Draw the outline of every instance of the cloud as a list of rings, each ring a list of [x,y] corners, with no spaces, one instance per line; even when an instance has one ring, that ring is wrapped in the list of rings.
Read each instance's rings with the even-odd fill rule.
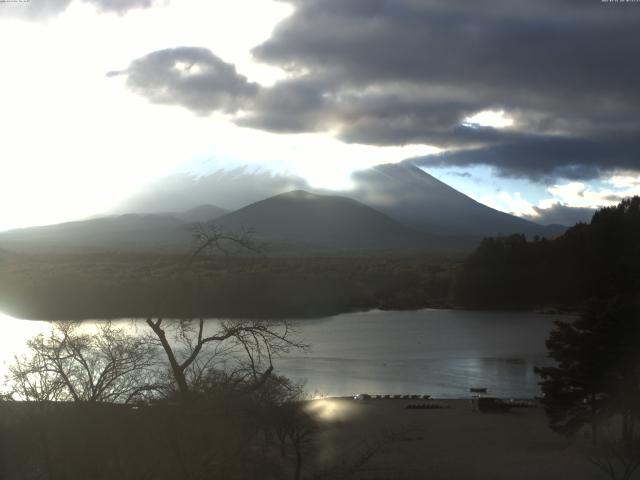
[[[425,166],[456,166],[489,165],[495,167],[502,175],[512,177],[523,177],[538,180],[551,181],[558,177],[575,180],[585,180],[595,178],[606,172],[614,171],[619,169],[640,170],[640,131],[632,134],[624,134],[612,133],[588,138],[580,137],[529,135],[514,135],[511,139],[506,136],[503,143],[482,148],[450,151],[417,159],[416,163]]]
[[[12,18],[35,21],[48,19],[57,15],[64,11],[68,7],[72,0],[43,0],[41,1],[17,2],[6,2],[0,3],[0,19],[5,18]]]
[[[564,6],[552,1],[532,2],[525,0],[504,1],[456,2],[405,0],[303,0],[294,2],[295,12],[279,25],[272,37],[254,50],[257,59],[297,72],[326,75],[332,72],[336,87],[381,85],[399,82],[430,87],[463,88],[478,87],[474,95],[501,99],[508,104],[542,105],[552,95],[555,105],[558,93],[567,94],[570,99],[584,98],[590,91],[616,98],[628,94],[638,97],[637,88],[622,73],[638,73],[640,69],[631,59],[638,44],[637,21],[640,15],[636,9],[605,9],[599,3],[565,2]],[[611,39],[628,40],[617,48],[609,47]],[[523,98],[514,98],[511,93],[524,93]],[[612,72],[611,67],[622,68],[622,72]]]
[[[149,8],[154,4],[154,0],[83,0],[94,5],[101,11],[106,12],[114,12],[119,14],[123,14],[132,9],[141,8]]]
[[[567,226],[572,226],[579,222],[588,223],[591,219],[595,210],[594,208],[573,207],[559,203],[555,203],[547,208],[533,207],[535,214],[531,215],[522,215],[522,217],[540,224],[545,225],[557,224]]]
[[[199,114],[207,114],[217,111],[228,113],[237,111],[258,94],[259,88],[257,84],[249,82],[245,77],[237,73],[234,65],[225,62],[205,48],[179,47],[157,51],[133,61],[126,70],[109,72],[108,76],[127,75],[127,84],[131,90],[145,97],[153,103],[184,106]]]
[[[615,188],[620,189],[624,189],[628,190],[628,195],[640,195],[640,175],[634,175],[630,172],[620,172],[617,174],[612,176],[607,182]]]
[[[632,60],[640,44],[637,26],[640,8],[615,8],[599,2],[506,1],[496,0],[449,2],[438,0],[295,0],[295,12],[278,26],[271,38],[253,50],[257,59],[287,69],[292,75],[322,78],[323,97],[337,100],[323,105],[322,118],[332,118],[331,127],[345,141],[379,144],[427,143],[446,148],[468,149],[463,153],[446,154],[436,160],[456,164],[489,163],[507,175],[522,176],[566,175],[570,178],[590,178],[612,168],[640,169],[640,160],[634,136],[640,137],[640,124],[633,107],[640,102],[640,92],[630,79],[640,76],[640,65]],[[502,110],[513,117],[514,124],[505,129],[464,127],[464,119],[486,110]]]
[[[8,2],[0,3],[0,19],[5,18],[14,18],[35,21],[47,20],[60,14],[66,10],[72,2],[72,0],[32,0],[24,2]],[[151,7],[157,0],[81,0],[84,2],[94,5],[100,12],[112,12],[122,15],[132,9],[145,8]]]
[[[557,184],[552,186],[547,189],[552,196],[552,199],[540,201],[541,208],[548,208],[557,202],[573,207],[596,208],[602,206],[612,206],[618,203],[623,199],[631,196],[640,195],[640,175],[632,176],[614,175],[603,183],[612,187],[600,186],[598,187],[589,185],[582,182],[571,182],[563,184]]]
[[[552,185],[547,190],[551,197],[540,201],[538,206],[532,206],[533,212],[525,213],[523,217],[541,224],[559,224],[570,226],[578,222],[589,222],[596,209],[603,206],[611,206],[619,203],[622,199],[636,195],[640,195],[640,175],[619,173],[610,177],[603,182],[603,186],[598,187],[577,181],[561,184]]]
[[[517,216],[528,217],[535,216],[536,212],[535,207],[530,202],[523,198],[520,192],[515,192],[514,194],[504,191],[499,191],[497,194],[489,196],[484,196],[479,199],[480,202],[497,210],[510,213]]]
[[[401,87],[390,87],[381,92],[365,90],[361,91],[346,89],[335,93],[331,78],[305,76],[280,81],[270,88],[263,88],[247,112],[235,120],[238,124],[278,133],[334,132],[338,138],[348,143],[358,143],[382,146],[392,146],[408,144],[424,144],[451,147],[489,145],[515,134],[494,128],[468,124],[460,124],[461,120],[479,111],[484,105],[480,100],[448,98],[441,92],[426,93],[420,89]]]
[[[467,0],[452,2],[441,0],[289,0],[294,12],[278,25],[270,38],[252,50],[255,60],[286,71],[289,76],[271,87],[258,87],[236,73],[234,68],[204,49],[159,51],[134,62],[128,71],[130,88],[154,102],[181,105],[201,115],[220,110],[237,114],[232,120],[241,125],[278,133],[325,132],[345,142],[390,146],[410,144],[434,145],[448,151],[421,161],[426,165],[491,165],[503,175],[537,180],[550,178],[589,179],[619,169],[640,171],[640,118],[637,114],[640,91],[631,79],[640,78],[640,62],[634,61],[640,46],[640,9],[631,4],[611,5],[595,1]],[[216,68],[197,75],[183,75],[175,69],[175,57],[194,55]],[[489,112],[501,112],[502,122],[472,122],[468,119],[489,118]],[[225,75],[216,69],[223,63]]]
[[[263,88],[257,96],[250,109],[245,115],[237,119],[238,124],[278,133],[296,133],[321,131],[325,129],[332,116],[330,110],[331,102],[323,96],[323,90],[318,86],[318,82],[304,78],[299,80],[290,81],[286,80],[278,83],[270,88]]]
[[[144,190],[127,199],[117,208],[114,212],[147,212],[154,213],[185,210],[204,204],[210,204],[229,209],[237,209],[271,196],[298,189],[310,189],[309,184],[303,179],[297,176],[271,173],[246,167],[238,167],[230,169],[220,169],[203,176],[187,174],[175,174],[158,180]]]

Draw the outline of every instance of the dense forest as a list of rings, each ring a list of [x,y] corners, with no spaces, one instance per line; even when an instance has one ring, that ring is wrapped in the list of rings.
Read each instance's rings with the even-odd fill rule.
[[[580,223],[569,229],[563,236],[550,240],[536,237],[530,240],[521,235],[515,235],[484,239],[474,253],[468,257],[458,270],[452,288],[454,303],[468,307],[493,308],[578,307],[590,298],[605,298],[617,295],[631,294],[639,292],[640,279],[637,273],[640,269],[640,197],[626,199],[615,206],[603,208],[597,211],[589,224]]]
[[[188,258],[176,255],[151,255],[115,253],[66,255],[58,254],[20,254],[6,252],[0,255],[0,311],[20,318],[60,319],[143,317],[154,315],[166,317],[290,318],[324,316],[343,312],[376,308],[387,309],[414,309],[448,304],[450,273],[457,259],[421,256],[300,257],[235,257],[213,256],[199,257],[187,269]]]

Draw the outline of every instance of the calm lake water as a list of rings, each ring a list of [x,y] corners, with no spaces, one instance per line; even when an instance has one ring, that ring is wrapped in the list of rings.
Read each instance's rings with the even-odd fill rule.
[[[295,355],[280,361],[279,368],[289,377],[301,380],[307,379],[307,391],[342,396],[362,392],[377,394],[428,394],[441,397],[468,397],[470,387],[486,387],[491,394],[507,397],[532,397],[539,393],[533,366],[550,364],[546,354],[545,342],[556,316],[519,312],[489,312],[450,310],[423,310],[414,312],[380,311],[342,315],[316,320],[307,320],[300,324],[303,336],[311,345],[311,352]]]
[[[563,316],[518,312],[488,312],[453,310],[423,310],[408,312],[384,311],[344,314],[321,319],[297,321],[299,337],[311,346],[309,352],[295,352],[277,361],[276,370],[297,381],[305,381],[308,393],[323,395],[344,396],[364,392],[374,394],[428,394],[439,397],[468,397],[470,387],[487,387],[490,394],[506,397],[532,397],[539,393],[534,366],[547,364],[545,342],[554,320]],[[14,355],[22,353],[27,339],[51,327],[47,322],[14,319],[0,314],[0,320],[4,327],[0,345],[0,374],[2,378]]]

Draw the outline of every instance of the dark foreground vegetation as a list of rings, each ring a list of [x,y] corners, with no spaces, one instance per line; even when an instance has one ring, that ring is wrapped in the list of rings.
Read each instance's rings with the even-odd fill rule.
[[[69,255],[0,253],[0,311],[22,318],[53,319],[115,318],[158,316],[170,318],[198,317],[269,318],[324,316],[349,311],[377,308],[390,309],[413,309],[443,305],[448,302],[450,270],[454,260],[448,258],[383,256],[292,258],[252,256],[236,257],[214,256],[198,257],[185,272],[185,257],[176,255],[108,254]]]
[[[29,342],[29,352],[11,366],[0,407],[0,477],[4,480],[95,480],[242,479],[349,478],[379,447],[378,443],[358,441],[348,445],[349,455],[338,455],[331,461],[319,459],[316,444],[323,427],[303,395],[301,387],[275,374],[273,359],[293,348],[305,348],[285,322],[239,321],[224,323],[211,330],[201,321],[168,322],[158,318],[149,318],[147,331],[132,333],[106,322],[95,331],[85,331],[75,322],[58,323],[50,333],[37,336]]]
[[[127,406],[92,402],[80,403],[5,403],[0,406],[2,418],[2,479],[125,479],[285,478],[284,472],[292,469],[290,458],[281,458],[275,435],[275,418],[268,417],[279,407],[262,402],[260,398],[229,394],[203,396],[201,401],[194,401],[186,408],[166,402],[134,408]]]
[[[580,317],[572,321],[558,321],[547,342],[550,357],[556,361],[553,366],[535,369],[541,380],[542,400],[552,430],[569,437],[583,436],[591,441],[593,450],[590,460],[612,479],[631,479],[640,466],[640,302],[638,298],[618,295],[610,298],[593,299],[584,308]]]
[[[201,393],[186,405],[161,400],[155,404],[134,407],[109,403],[11,402],[0,403],[0,478],[8,480],[88,480],[130,480],[252,479],[348,479],[379,446],[374,442],[354,439],[341,446],[346,450],[333,462],[323,462],[318,457],[318,438],[322,433],[322,425],[306,407],[306,402],[279,402],[260,391],[249,395],[234,391]]]
[[[523,283],[536,291],[544,298],[556,288],[559,301],[572,301],[580,305],[580,316],[572,321],[557,321],[547,341],[549,356],[556,362],[552,366],[535,369],[541,379],[542,399],[551,428],[558,433],[574,438],[581,435],[591,440],[593,449],[589,458],[610,480],[634,478],[640,465],[640,197],[633,197],[614,207],[598,210],[590,225],[577,225],[561,238],[551,242],[521,243],[519,248],[502,248],[515,264],[506,276],[514,282],[513,272],[520,271],[522,284],[514,287],[522,300],[527,298],[521,289]],[[495,250],[483,259],[504,265]],[[546,286],[540,272],[549,269]],[[566,275],[560,279],[553,276],[553,272]],[[531,268],[531,274],[525,274],[527,267]],[[534,269],[537,261],[540,269]]]

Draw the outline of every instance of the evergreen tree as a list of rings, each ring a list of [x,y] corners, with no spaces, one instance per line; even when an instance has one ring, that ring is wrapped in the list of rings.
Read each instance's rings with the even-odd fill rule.
[[[618,414],[623,418],[622,440],[631,439],[640,409],[640,319],[638,305],[633,300],[617,298],[609,301],[592,301],[579,318],[572,322],[557,322],[547,342],[550,357],[557,362],[555,366],[535,369],[542,379],[540,384],[544,395],[543,402],[552,429],[566,435],[572,435],[585,425],[591,424],[593,442],[597,439],[597,426],[600,421]]]

